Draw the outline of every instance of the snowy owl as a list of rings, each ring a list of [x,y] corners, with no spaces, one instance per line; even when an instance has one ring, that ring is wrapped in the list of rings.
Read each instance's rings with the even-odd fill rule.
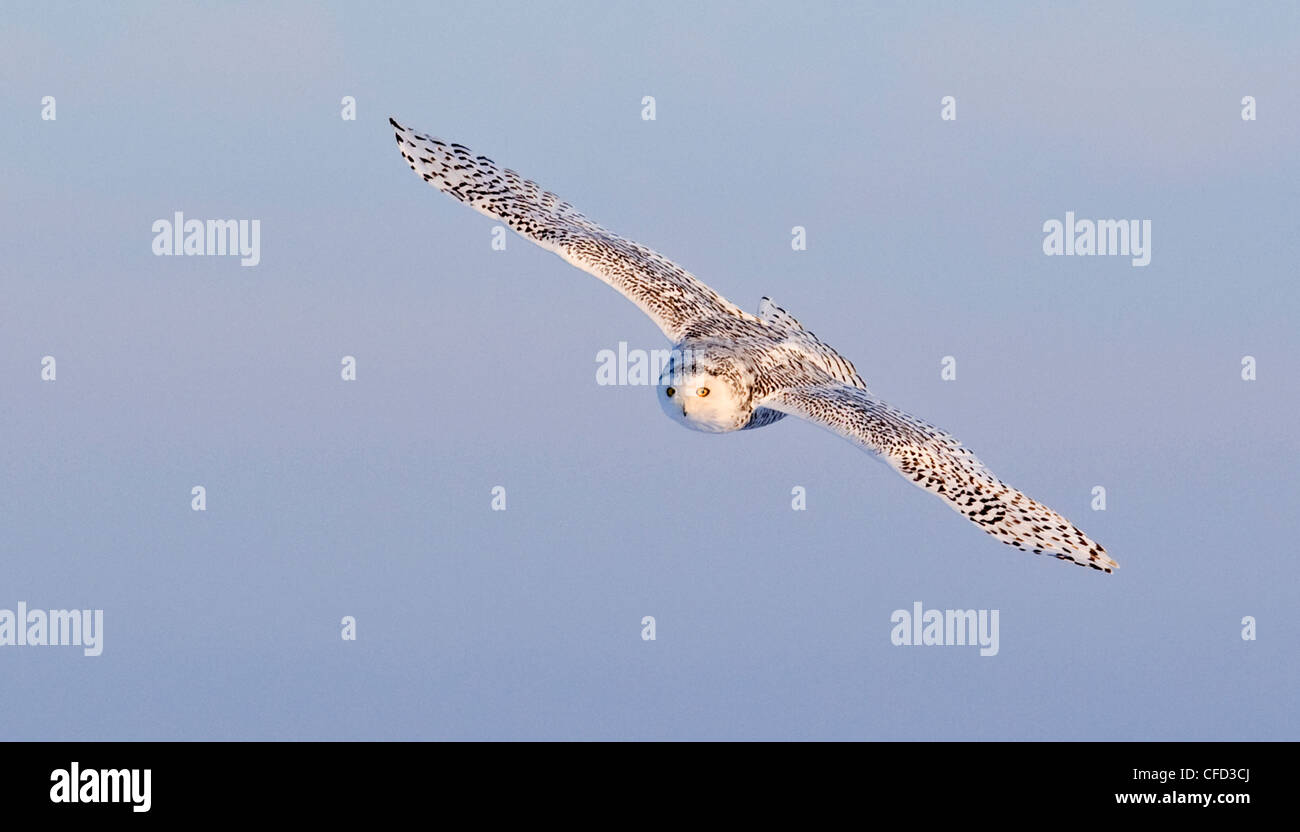
[[[425,181],[610,285],[638,306],[675,345],[655,392],[668,416],[689,428],[707,432],[725,432],[763,427],[792,414],[823,426],[874,454],[919,487],[929,491],[998,540],[1034,554],[1046,554],[1109,573],[1118,566],[1103,547],[1058,513],[1002,482],[953,437],[873,396],[852,364],[765,296],[756,315],[748,314],[662,255],[602,228],[549,191],[461,145],[418,133],[390,119],[402,157]]]

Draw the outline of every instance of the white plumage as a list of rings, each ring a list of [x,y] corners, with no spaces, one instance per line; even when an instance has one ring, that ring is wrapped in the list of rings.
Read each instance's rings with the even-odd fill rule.
[[[791,414],[817,423],[877,455],[914,484],[942,498],[952,508],[1004,543],[1110,573],[1117,566],[1104,549],[1061,515],[1002,482],[955,438],[873,396],[851,363],[765,297],[756,316],[746,313],[689,273],[652,250],[606,230],[548,191],[460,145],[417,133],[390,119],[403,157],[424,180],[614,287],[646,313],[675,345],[673,357],[660,379],[659,402],[671,417],[694,430],[721,432],[762,427]]]

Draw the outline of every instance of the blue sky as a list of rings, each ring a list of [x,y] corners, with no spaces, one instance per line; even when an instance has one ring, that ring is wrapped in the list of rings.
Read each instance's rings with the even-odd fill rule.
[[[0,246],[0,607],[104,608],[105,652],[92,659],[71,648],[0,648],[0,739],[660,738],[1297,739],[1296,483],[1300,289],[1296,289],[1300,18],[1294,5],[1098,4],[1034,11],[931,5],[594,4],[562,14],[531,4],[232,4],[89,6],[7,3],[0,25]],[[493,252],[490,221],[421,184],[393,150],[388,115],[486,154],[549,187],[607,226],[663,252],[746,309],[768,294],[852,360],[878,395],[955,433],[1004,479],[1064,513],[1108,547],[1123,568],[1110,577],[1006,548],[843,441],[797,420],[729,436],[690,433],[662,416],[650,388],[596,385],[600,349],[666,347],[655,327],[618,294],[516,236]],[[189,217],[260,219],[262,260],[153,256],[151,223],[180,209]],[[1000,651],[890,645],[890,613],[920,600],[928,607],[1000,610]],[[1153,261],[1042,255],[1043,221],[1078,216],[1152,220]],[[358,357],[357,381],[338,378],[342,355]],[[43,355],[58,358],[57,382],[39,380]],[[189,510],[194,484],[207,487],[208,511]],[[943,95],[958,99],[955,123],[938,118]],[[957,381],[940,381],[942,356],[958,359]],[[494,485],[507,487],[508,510],[489,510]],[[343,95],[357,98],[357,121],[338,117]],[[790,250],[792,226],[807,228],[808,250]],[[1240,120],[1242,96],[1257,98],[1257,121]],[[339,638],[342,616],[356,616],[357,641]],[[1258,359],[1257,381],[1240,379],[1242,356]],[[1107,511],[1089,508],[1094,485],[1107,488]],[[40,119],[42,97],[57,98],[57,121]],[[1258,640],[1241,640],[1242,617],[1257,618]],[[807,511],[790,510],[793,486],[807,489]],[[657,640],[640,639],[644,615],[656,617]],[[640,119],[644,95],[656,97],[656,120]]]

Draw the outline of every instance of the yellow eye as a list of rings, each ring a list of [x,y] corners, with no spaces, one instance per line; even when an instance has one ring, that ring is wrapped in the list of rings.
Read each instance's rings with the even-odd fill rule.
[[[708,396],[710,391],[707,387],[699,387],[696,392],[698,397],[704,397]]]
[[[668,387],[665,392],[668,397],[670,398],[674,396],[676,391],[674,387]]]

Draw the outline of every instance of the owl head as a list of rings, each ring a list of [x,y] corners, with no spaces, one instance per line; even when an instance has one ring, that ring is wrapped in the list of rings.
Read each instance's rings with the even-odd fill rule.
[[[657,393],[661,407],[673,419],[692,429],[713,433],[727,432],[740,429],[748,423],[753,411],[751,386],[724,349],[710,349],[706,344],[695,347],[674,349],[660,377]]]

